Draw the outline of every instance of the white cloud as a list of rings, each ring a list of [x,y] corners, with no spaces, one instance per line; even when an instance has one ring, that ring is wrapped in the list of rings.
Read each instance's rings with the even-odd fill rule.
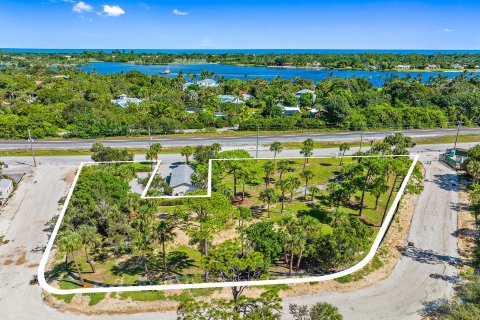
[[[107,16],[116,17],[120,16],[125,14],[125,12],[122,8],[117,5],[111,5],[113,6],[108,5],[104,5],[103,8],[103,13],[107,15]]]
[[[454,32],[455,30],[447,28],[444,28],[442,31],[446,33]]]
[[[82,1],[81,1],[77,3],[73,6],[73,12],[79,13],[88,12],[93,10],[93,7],[90,5]]]
[[[174,9],[173,12],[173,14],[178,15],[179,15],[183,16],[188,14],[188,12],[177,10],[179,9]]]

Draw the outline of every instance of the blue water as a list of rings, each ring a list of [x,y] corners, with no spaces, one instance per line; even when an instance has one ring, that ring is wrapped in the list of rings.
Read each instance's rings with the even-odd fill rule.
[[[185,76],[189,73],[198,75],[204,70],[212,71],[217,75],[223,76],[227,79],[237,78],[238,79],[245,79],[260,78],[270,80],[279,75],[282,79],[292,79],[299,77],[311,80],[317,82],[323,79],[328,78],[331,74],[336,77],[345,78],[357,77],[358,78],[365,78],[371,81],[374,86],[379,87],[383,86],[384,82],[393,75],[404,77],[408,74],[412,77],[421,76],[424,82],[428,83],[430,77],[435,77],[439,75],[446,76],[450,78],[463,74],[460,72],[394,72],[390,71],[330,70],[294,69],[241,66],[235,66],[216,64],[183,64],[161,65],[137,65],[124,63],[106,62],[94,62],[89,65],[77,67],[88,72],[96,72],[103,75],[136,70],[150,75],[159,74],[169,68],[172,74],[162,76],[171,77],[177,77],[181,70]]]
[[[53,53],[78,54],[87,51],[98,52],[102,51],[110,54],[114,50],[118,50],[128,52],[132,51],[136,53],[195,53],[212,54],[235,53],[258,54],[272,53],[277,54],[281,53],[290,54],[304,54],[308,53],[317,54],[336,54],[367,53],[381,53],[404,54],[408,54],[413,53],[429,55],[436,53],[480,53],[480,50],[418,50],[412,49],[404,50],[382,49],[53,49],[31,48],[0,48],[0,50],[17,53]]]

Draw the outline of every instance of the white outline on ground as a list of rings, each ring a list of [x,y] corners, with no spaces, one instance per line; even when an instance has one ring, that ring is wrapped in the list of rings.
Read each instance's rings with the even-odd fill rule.
[[[310,277],[297,277],[267,280],[240,281],[236,282],[213,282],[207,283],[185,284],[153,285],[125,286],[119,286],[88,288],[71,289],[65,290],[53,287],[46,282],[45,275],[45,271],[53,245],[66,211],[82,169],[84,165],[110,163],[124,163],[151,162],[150,161],[86,162],[81,163],[78,169],[71,187],[67,196],[63,207],[42,257],[38,270],[38,281],[42,289],[52,294],[74,294],[118,292],[176,290],[202,288],[214,288],[238,286],[257,286],[287,284],[293,284],[315,282],[330,280],[345,276],[360,270],[364,267],[372,260],[384,237],[398,205],[419,158],[419,155],[406,156],[414,159],[409,169],[384,220],[368,253],[360,262],[353,266],[338,272],[326,275]],[[272,158],[245,158],[243,159],[213,159],[209,160],[208,188],[211,189],[211,165],[213,160],[225,161],[240,160],[272,160]],[[347,156],[353,158],[366,157],[379,157],[377,156]],[[330,157],[309,157],[311,159],[332,158]],[[305,159],[302,157],[289,157],[288,159]],[[147,187],[143,193],[146,193]],[[160,162],[156,165],[159,166]]]

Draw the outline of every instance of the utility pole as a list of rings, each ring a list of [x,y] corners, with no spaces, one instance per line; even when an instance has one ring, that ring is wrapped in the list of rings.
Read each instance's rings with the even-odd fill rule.
[[[361,151],[362,147],[363,139],[364,129],[364,125],[362,124],[361,134],[361,138],[360,143],[359,152]]]
[[[456,152],[456,148],[459,134],[461,125],[462,123],[463,122],[459,121],[457,123],[457,132],[455,141],[454,148],[453,148]]]
[[[258,158],[259,146],[259,126],[257,123],[257,127],[256,142],[256,158]]]
[[[31,150],[32,154],[33,161],[34,163],[34,167],[38,166],[36,164],[36,162],[35,155],[33,145],[34,140],[33,139],[31,136],[31,134],[30,129],[26,129],[28,130],[28,140],[30,143]]]
[[[149,141],[149,149],[150,147],[152,142],[151,131],[150,126],[148,127]]]

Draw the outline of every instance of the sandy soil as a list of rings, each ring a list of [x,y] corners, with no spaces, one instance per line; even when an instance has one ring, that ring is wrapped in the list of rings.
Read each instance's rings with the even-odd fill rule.
[[[462,183],[459,192],[459,202],[458,206],[459,210],[458,215],[458,229],[456,233],[458,240],[458,247],[459,253],[463,260],[466,262],[470,261],[472,257],[473,251],[475,247],[474,239],[476,235],[478,238],[478,231],[476,231],[475,221],[474,217],[471,212],[469,207],[470,203],[469,194],[467,189],[467,185]],[[465,270],[466,265],[462,266]]]

